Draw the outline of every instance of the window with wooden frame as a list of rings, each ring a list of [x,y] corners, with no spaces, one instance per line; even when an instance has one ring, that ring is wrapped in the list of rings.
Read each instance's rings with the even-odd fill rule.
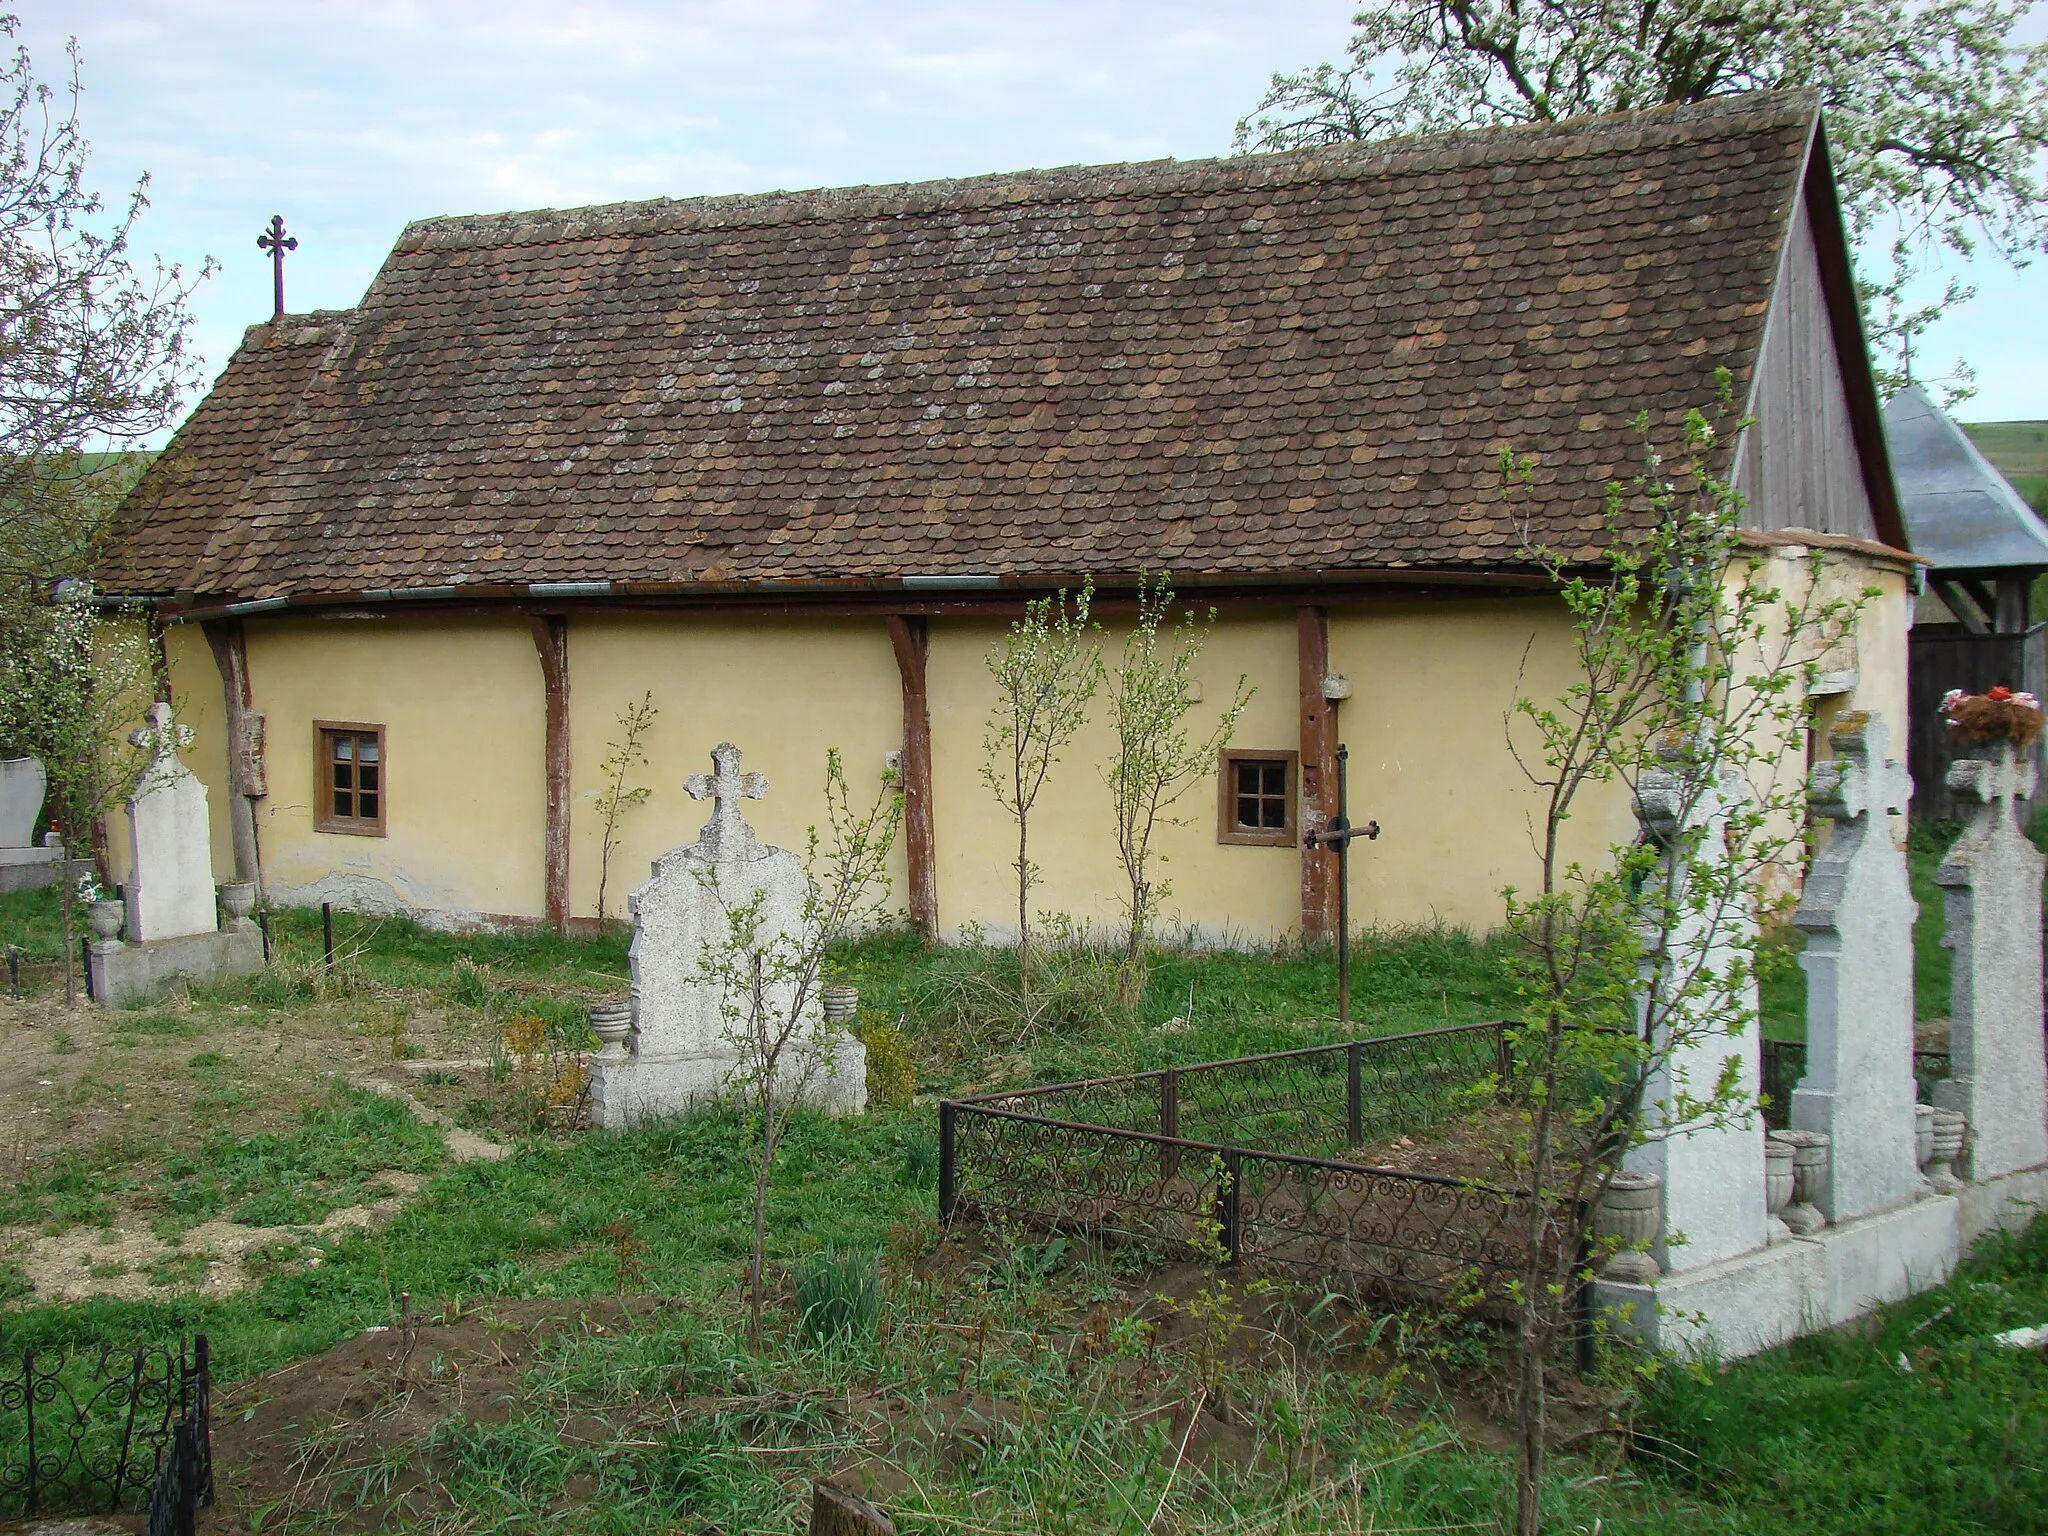
[[[1220,754],[1218,841],[1224,844],[1290,846],[1298,839],[1298,776],[1299,756],[1298,752],[1227,749]]]
[[[316,831],[369,836],[386,835],[387,769],[383,726],[375,724],[316,721]]]

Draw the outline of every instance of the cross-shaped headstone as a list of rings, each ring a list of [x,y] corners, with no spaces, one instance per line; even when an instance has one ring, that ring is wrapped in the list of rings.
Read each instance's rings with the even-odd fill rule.
[[[1810,783],[1812,809],[1837,821],[1848,822],[1868,814],[1880,819],[1891,814],[1905,814],[1913,790],[1905,764],[1887,758],[1888,729],[1882,720],[1862,711],[1850,711],[1837,718],[1830,730],[1830,746],[1836,756],[1813,767]]]
[[[739,856],[759,845],[740,812],[741,798],[764,799],[770,785],[764,774],[740,772],[741,750],[728,741],[714,748],[712,755],[714,771],[711,775],[697,774],[687,777],[684,787],[694,799],[714,799],[714,815],[700,834],[700,841],[710,846],[716,856]]]
[[[287,235],[281,215],[275,215],[265,233],[258,236],[257,243],[259,248],[269,253],[273,263],[274,287],[274,320],[285,316],[283,265],[285,253],[297,249],[299,243],[296,238]]]
[[[1967,1123],[1964,1164],[1972,1181],[1983,1181],[2048,1163],[2048,1067],[2042,1047],[2042,855],[2022,830],[2016,807],[2036,786],[2035,749],[2007,742],[1980,748],[1952,763],[1945,782],[1958,795],[1974,801],[1962,834],[1936,870],[1935,881],[1946,890],[1945,947],[1951,951],[1950,1076],[1934,1086],[1936,1106],[1962,1111]]]
[[[147,771],[175,770],[178,766],[177,753],[194,740],[190,728],[175,722],[171,705],[160,701],[152,704],[146,713],[147,724],[130,732],[127,738],[131,745],[149,749],[152,755]]]
[[[1808,939],[1801,961],[1807,980],[1807,1055],[1804,1073],[1790,1095],[1791,1128],[1830,1136],[1833,1175],[1814,1203],[1834,1222],[1867,1216],[1911,1202],[1920,1184],[1913,1144],[1913,928],[1916,912],[1905,858],[1891,818],[1905,811],[1912,789],[1903,765],[1887,758],[1886,723],[1866,710],[1839,714],[1828,731],[1832,758],[1813,766],[1809,780],[1810,806],[1833,823],[1826,845],[1813,858],[1793,921]]]
[[[2015,802],[2031,798],[2036,787],[2037,767],[2032,751],[2005,750],[1993,756],[1965,758],[1952,762],[1945,781],[1951,790],[1992,807],[1995,820],[2011,819],[2018,826]]]

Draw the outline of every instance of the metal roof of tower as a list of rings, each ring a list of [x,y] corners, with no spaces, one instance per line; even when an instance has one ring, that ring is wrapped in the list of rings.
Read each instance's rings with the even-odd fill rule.
[[[1907,386],[1884,407],[1884,428],[1912,551],[1930,560],[1936,572],[2048,570],[2048,527],[1954,421],[1934,406],[1920,386]]]

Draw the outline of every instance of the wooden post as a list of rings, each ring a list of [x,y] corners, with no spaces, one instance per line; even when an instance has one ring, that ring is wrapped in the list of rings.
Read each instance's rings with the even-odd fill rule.
[[[825,1481],[815,1481],[809,1528],[810,1536],[896,1536],[894,1524],[882,1510],[867,1500]]]
[[[1323,680],[1329,671],[1326,609],[1304,605],[1297,613],[1300,715],[1300,769],[1299,824],[1303,834],[1319,831],[1335,810],[1337,737],[1334,704],[1324,699]],[[1304,940],[1329,938],[1337,928],[1335,857],[1324,849],[1301,847],[1301,923]]]
[[[239,619],[220,619],[201,622],[222,681],[225,716],[229,819],[237,880],[256,885],[259,900],[263,897],[260,849],[253,803],[268,791],[262,775],[262,739],[259,718],[254,715],[244,627]]]
[[[545,756],[546,802],[544,905],[547,923],[558,933],[567,934],[569,922],[571,752],[567,620],[563,615],[529,615],[529,621],[542,667],[545,692]]]
[[[901,680],[903,715],[901,782],[905,798],[904,833],[907,870],[909,916],[913,926],[930,938],[938,937],[939,923],[934,822],[931,796],[932,774],[932,749],[926,677],[929,637],[927,620],[920,616],[890,615],[887,622]]]

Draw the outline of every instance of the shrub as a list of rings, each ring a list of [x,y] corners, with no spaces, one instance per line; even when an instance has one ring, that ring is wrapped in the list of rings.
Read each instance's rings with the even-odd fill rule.
[[[898,1025],[883,1020],[863,1021],[860,1034],[866,1049],[866,1085],[870,1105],[878,1107],[898,1107],[908,1104],[915,1095],[918,1077],[909,1039]]]

